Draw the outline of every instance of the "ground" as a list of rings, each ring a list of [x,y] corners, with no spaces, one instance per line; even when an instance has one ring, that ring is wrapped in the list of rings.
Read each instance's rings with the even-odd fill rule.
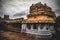
[[[49,39],[44,39],[44,38],[43,39],[37,38],[37,37],[30,37],[25,34],[26,33],[10,32],[10,31],[2,31],[0,32],[0,40],[49,40]],[[50,40],[52,40],[50,39]]]

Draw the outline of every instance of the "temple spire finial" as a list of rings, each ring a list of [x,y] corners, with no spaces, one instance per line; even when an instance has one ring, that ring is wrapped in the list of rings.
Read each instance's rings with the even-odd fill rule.
[[[46,6],[46,2],[44,5]]]
[[[41,4],[41,2],[37,3],[40,4]]]
[[[40,3],[41,5],[41,2]]]

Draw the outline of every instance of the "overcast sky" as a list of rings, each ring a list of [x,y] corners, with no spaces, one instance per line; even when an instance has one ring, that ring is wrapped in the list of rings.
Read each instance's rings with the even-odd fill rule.
[[[16,18],[21,17],[27,18],[25,17],[28,13],[29,15],[29,7],[33,4],[40,2],[42,2],[44,4],[45,3],[53,9],[54,12],[55,10],[56,15],[59,16],[60,14],[60,8],[59,4],[60,6],[60,1],[58,0],[0,0],[0,16],[3,16],[5,13],[5,15],[9,15],[11,19],[12,18]]]

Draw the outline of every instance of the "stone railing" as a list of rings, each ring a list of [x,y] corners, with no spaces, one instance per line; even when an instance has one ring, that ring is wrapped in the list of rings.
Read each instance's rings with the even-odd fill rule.
[[[42,35],[51,35],[51,31],[44,31],[32,30],[27,30],[26,32],[31,34]]]

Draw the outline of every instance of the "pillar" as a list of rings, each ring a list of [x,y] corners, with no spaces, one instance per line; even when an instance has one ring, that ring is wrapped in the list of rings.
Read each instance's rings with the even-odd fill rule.
[[[21,31],[26,31],[26,28],[27,24],[22,24],[22,28]]]
[[[31,24],[31,30],[33,30],[33,24]]]
[[[40,23],[38,26],[38,31],[40,31]]]

